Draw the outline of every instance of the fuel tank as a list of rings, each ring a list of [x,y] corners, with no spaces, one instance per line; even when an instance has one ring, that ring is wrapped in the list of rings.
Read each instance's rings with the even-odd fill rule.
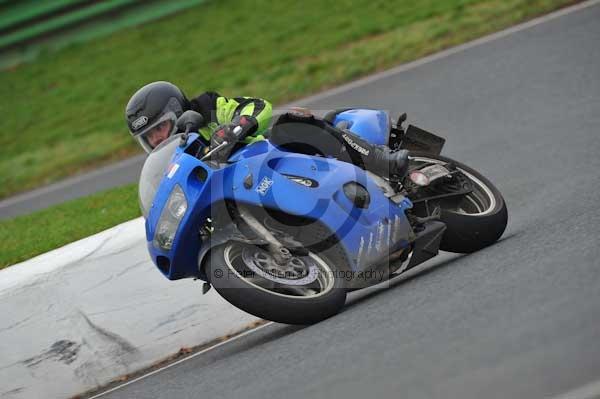
[[[346,122],[346,128],[371,143],[379,145],[388,145],[389,133],[391,125],[389,114],[385,111],[372,109],[350,109],[337,114],[333,120],[333,124],[337,126],[341,122]]]

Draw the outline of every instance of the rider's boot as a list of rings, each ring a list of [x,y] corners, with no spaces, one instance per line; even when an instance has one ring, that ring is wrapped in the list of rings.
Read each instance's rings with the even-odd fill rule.
[[[343,130],[341,137],[345,143],[345,147],[348,153],[355,164],[362,164],[363,168],[382,177],[393,179],[401,179],[406,175],[408,168],[408,150],[403,150],[391,151],[390,148],[384,145],[375,145],[368,142],[349,130]]]

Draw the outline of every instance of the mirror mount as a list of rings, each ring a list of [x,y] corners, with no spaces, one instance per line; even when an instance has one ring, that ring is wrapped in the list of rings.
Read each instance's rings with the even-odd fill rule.
[[[187,143],[188,138],[188,134],[191,132],[197,131],[203,126],[205,122],[203,116],[199,113],[195,111],[191,110],[187,110],[177,119],[176,124],[177,131],[183,132],[180,145],[183,146]]]

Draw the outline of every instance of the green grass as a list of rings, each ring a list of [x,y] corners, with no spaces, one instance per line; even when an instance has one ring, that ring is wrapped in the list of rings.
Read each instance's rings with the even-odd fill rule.
[[[39,22],[33,25],[5,35],[0,38],[0,48],[50,32],[82,21],[103,13],[116,10],[120,7],[129,5],[135,0],[114,0],[111,2],[102,2],[91,5],[85,8]]]
[[[45,0],[44,2],[27,0],[22,0],[17,3],[13,2],[10,4],[3,4],[0,1],[0,29],[10,27],[20,23],[26,22],[42,15],[57,11],[84,1],[82,0]]]
[[[126,186],[95,194],[88,197],[74,200],[27,215],[7,220],[0,221],[0,240],[1,244],[0,259],[0,269],[25,260],[114,226],[125,221],[141,216],[138,206],[136,185],[131,184]]]
[[[62,14],[47,16],[54,9],[63,7],[81,0],[69,0],[37,2],[33,4],[26,0],[17,4],[7,5],[5,14],[0,5],[0,28],[8,23],[14,27],[0,37],[0,69],[6,69],[15,65],[34,60],[42,52],[53,52],[74,44],[83,43],[108,35],[126,28],[135,26],[152,21],[200,4],[205,0],[172,0],[166,1],[156,0],[150,1],[114,0],[110,2],[87,3],[79,8],[67,10]],[[46,15],[46,18],[33,24],[29,18]],[[18,26],[19,20],[24,21],[24,25]]]
[[[267,98],[278,104],[439,50],[505,27],[572,2],[568,0],[446,0],[400,1],[378,0],[341,0],[328,4],[315,0],[306,0],[300,7],[293,1],[243,1],[224,0],[208,2],[143,26],[125,29],[106,37],[41,55],[36,61],[0,73],[0,198],[55,181],[84,170],[137,153],[139,149],[127,133],[123,113],[128,98],[139,86],[154,80],[171,80],[192,95],[207,89],[215,89],[226,95],[249,95]]]
[[[424,0],[419,2],[376,0],[340,0],[327,7],[322,2],[310,0],[295,8],[291,1],[270,2],[222,0],[201,5],[147,26],[124,30],[107,37],[41,56],[37,61],[0,74],[0,198],[140,152],[127,132],[123,114],[124,106],[132,92],[151,80],[170,80],[194,95],[200,90],[215,89],[226,95],[249,95],[267,98],[278,104],[420,57],[506,27],[573,2],[568,0]],[[0,223],[0,268],[26,259],[133,218],[139,215],[134,186],[127,186]]]

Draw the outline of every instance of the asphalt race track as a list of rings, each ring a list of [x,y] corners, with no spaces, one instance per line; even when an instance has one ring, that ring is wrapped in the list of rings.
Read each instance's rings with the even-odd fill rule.
[[[389,288],[353,294],[343,313],[309,328],[273,324],[102,396],[106,398],[295,398],[318,397],[357,398],[587,398],[600,397],[600,336],[600,189],[600,5],[594,5],[402,72],[387,75],[338,94],[317,97],[310,105],[317,109],[348,106],[380,107],[395,113],[408,112],[410,122],[447,137],[446,154],[480,170],[495,183],[505,197],[509,208],[509,226],[503,239],[494,246],[467,256],[446,254],[409,275],[394,280]]]

